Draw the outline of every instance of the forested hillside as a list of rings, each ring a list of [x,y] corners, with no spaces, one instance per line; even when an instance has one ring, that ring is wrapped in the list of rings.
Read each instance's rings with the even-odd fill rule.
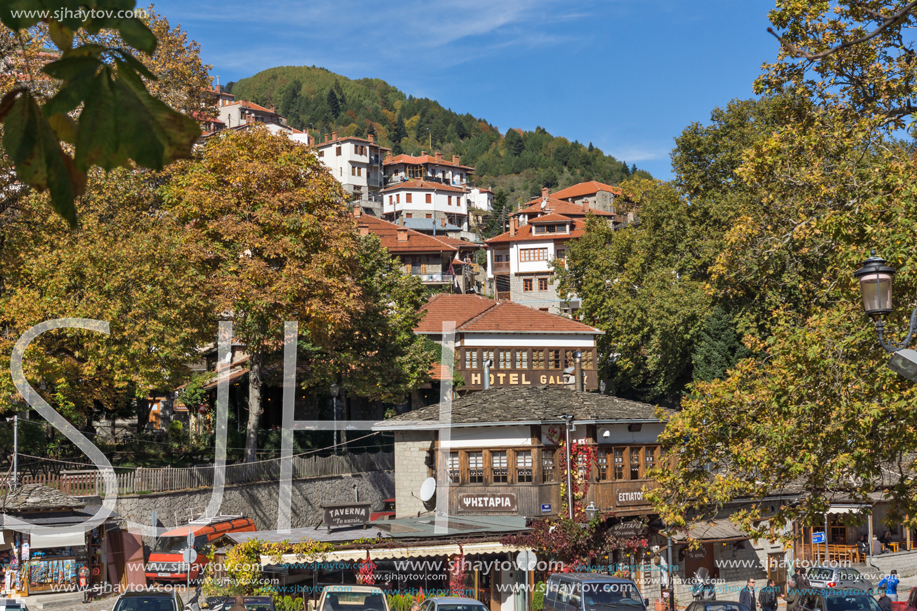
[[[506,191],[510,205],[540,194],[541,187],[560,188],[590,179],[615,184],[636,173],[649,178],[648,173],[602,152],[590,143],[586,145],[550,134],[539,126],[533,131],[509,129],[503,134],[485,120],[443,108],[437,101],[409,96],[379,79],[352,80],[318,67],[276,67],[228,85],[227,89],[239,99],[247,99],[262,105],[273,105],[296,129],[308,129],[320,135],[335,130],[340,135],[365,136],[372,133],[383,145],[393,148],[395,154],[440,150],[449,158],[453,154],[460,155],[463,163],[477,166],[476,184]]]

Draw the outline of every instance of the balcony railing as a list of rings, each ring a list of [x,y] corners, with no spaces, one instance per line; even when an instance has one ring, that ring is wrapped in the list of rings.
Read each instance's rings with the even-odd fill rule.
[[[506,261],[502,262],[493,262],[493,272],[510,272],[510,262]]]
[[[422,282],[427,283],[435,284],[452,283],[455,277],[453,274],[445,273],[423,274],[414,273],[413,275],[421,279]]]

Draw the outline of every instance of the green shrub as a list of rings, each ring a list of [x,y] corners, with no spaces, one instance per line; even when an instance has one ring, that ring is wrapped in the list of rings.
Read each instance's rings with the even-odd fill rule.
[[[536,583],[533,594],[533,598],[531,607],[532,611],[541,611],[544,606],[545,589],[546,585],[542,580]]]

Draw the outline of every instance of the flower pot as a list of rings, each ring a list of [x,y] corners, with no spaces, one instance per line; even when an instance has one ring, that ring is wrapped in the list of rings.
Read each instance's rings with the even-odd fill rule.
[[[666,611],[666,604],[665,602],[660,600],[656,600],[654,604],[654,611]]]

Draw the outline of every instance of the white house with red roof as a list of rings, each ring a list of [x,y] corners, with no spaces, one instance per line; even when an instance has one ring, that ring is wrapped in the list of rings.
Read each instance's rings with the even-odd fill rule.
[[[252,123],[259,123],[287,127],[287,120],[278,114],[273,107],[265,107],[246,100],[233,101],[226,99],[221,99],[218,107],[219,117],[228,129]]]
[[[508,301],[499,301],[475,295],[434,295],[422,309],[424,317],[414,332],[441,343],[443,323],[455,323],[455,371],[464,379],[464,385],[458,389],[460,394],[484,389],[484,362],[489,361],[490,386],[548,386],[573,388],[574,352],[580,351],[585,390],[598,388],[596,340],[602,331],[562,316],[539,311]]]
[[[457,187],[462,187],[468,183],[475,169],[469,166],[461,165],[459,155],[453,155],[451,160],[445,159],[440,151],[431,156],[422,151],[420,156],[413,156],[404,154],[392,157],[386,157],[383,164],[387,184],[412,180],[417,180],[429,182],[437,182]]]
[[[385,153],[391,150],[374,142],[374,136],[370,134],[366,139],[352,136],[338,136],[337,132],[332,132],[330,136],[326,133],[323,142],[316,143],[314,137],[307,135],[303,137],[293,137],[294,140],[306,140],[316,148],[316,153],[323,164],[330,169],[333,175],[354,198],[360,200],[363,208],[381,216],[381,190],[384,184],[382,163]]]
[[[468,211],[465,188],[447,184],[420,180],[409,180],[391,184],[382,190],[383,202],[383,218],[390,221],[416,219],[427,219],[433,226],[443,221],[463,232],[468,232]]]

